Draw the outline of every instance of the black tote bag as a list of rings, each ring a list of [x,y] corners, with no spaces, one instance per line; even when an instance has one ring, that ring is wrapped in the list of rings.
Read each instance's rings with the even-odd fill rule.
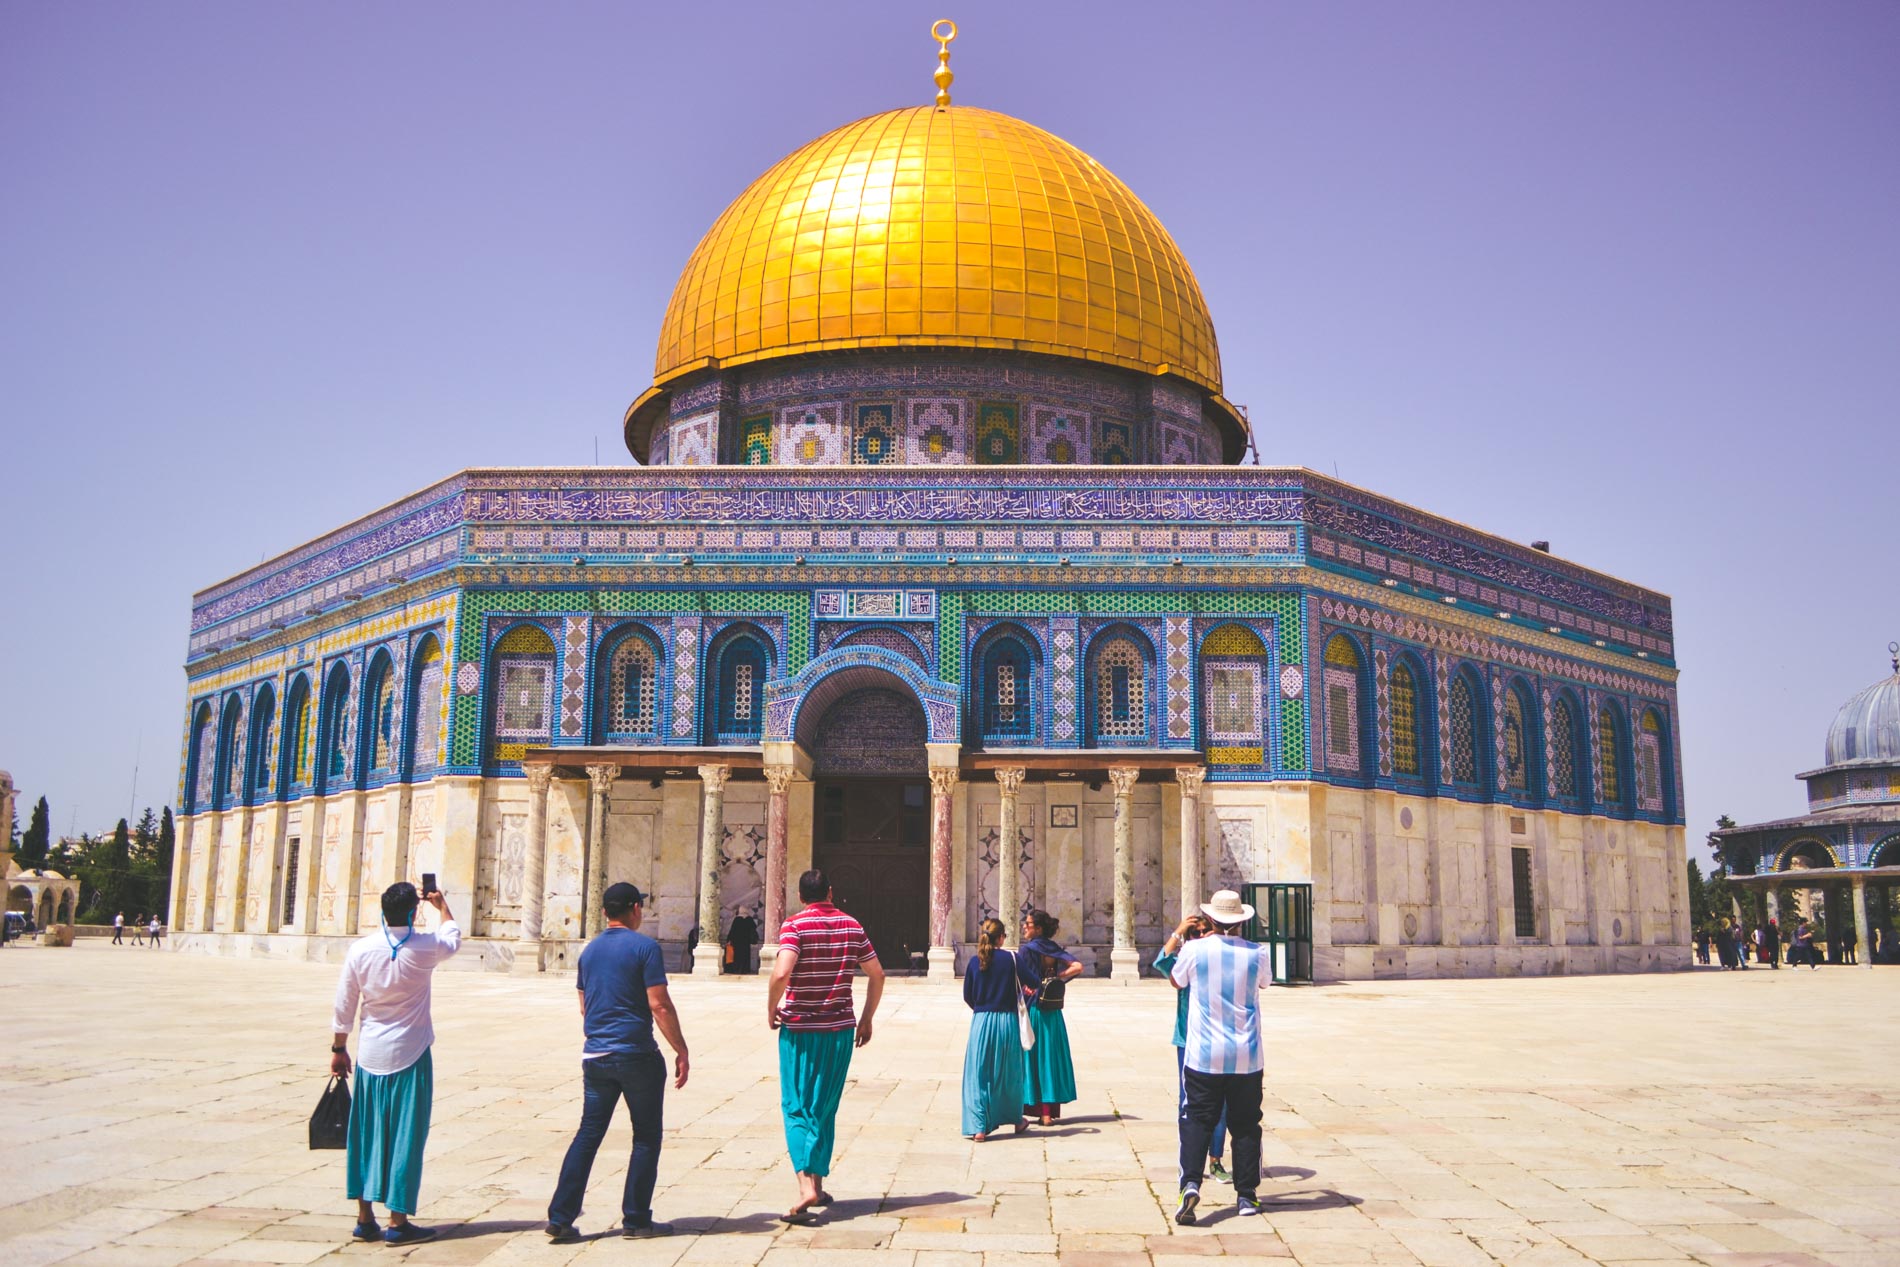
[[[352,1099],[344,1076],[332,1076],[309,1122],[309,1147],[313,1150],[334,1149],[346,1149]]]

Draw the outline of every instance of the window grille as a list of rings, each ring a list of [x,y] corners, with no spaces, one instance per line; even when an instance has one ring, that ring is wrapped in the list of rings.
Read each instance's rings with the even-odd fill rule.
[[[1654,711],[1644,713],[1638,738],[1638,807],[1646,812],[1661,813],[1663,809],[1661,760],[1661,725]]]
[[[613,653],[609,675],[610,722],[609,729],[618,733],[647,735],[655,732],[657,713],[657,678],[652,647],[637,635],[630,635],[623,640]]]
[[[397,747],[397,731],[394,671],[386,664],[379,676],[375,699],[372,770],[386,772],[392,768]]]
[[[1551,745],[1551,771],[1554,783],[1553,795],[1564,798],[1574,798],[1578,796],[1576,748],[1576,726],[1572,707],[1567,699],[1558,696],[1552,704],[1549,720],[1549,741]]]
[[[747,721],[753,718],[754,665],[749,662],[742,662],[734,665],[733,686],[733,718],[740,721]]]
[[[1599,772],[1603,800],[1606,805],[1618,805],[1621,800],[1620,771],[1618,752],[1616,719],[1610,705],[1606,702],[1600,708],[1598,714],[1598,750]]]
[[[437,767],[444,685],[444,657],[439,643],[430,638],[419,659],[419,667],[411,694],[411,705],[415,719],[410,755],[411,770],[416,774],[431,773]]]
[[[500,679],[501,714],[496,733],[513,738],[536,739],[545,737],[548,732],[551,676],[549,664],[536,661],[504,661],[501,666]]]
[[[1512,875],[1515,923],[1515,932],[1518,937],[1536,937],[1537,927],[1531,873],[1531,850],[1526,847],[1512,847]]]
[[[718,680],[720,688],[716,714],[718,734],[723,738],[750,738],[762,733],[763,707],[762,694],[766,671],[765,650],[755,636],[741,635],[728,642],[720,656]]]
[[[201,710],[195,747],[195,785],[193,795],[193,809],[200,810],[210,808],[215,761],[215,730],[208,707]]]
[[[1142,738],[1146,733],[1144,659],[1138,647],[1129,639],[1117,638],[1108,642],[1098,655],[1098,671],[1097,736],[1115,738]]]
[[[1528,735],[1526,724],[1526,712],[1521,692],[1513,688],[1505,691],[1503,735],[1506,783],[1511,790],[1528,793],[1530,786]]]
[[[1392,667],[1390,675],[1390,703],[1394,770],[1401,775],[1418,776],[1421,772],[1420,747],[1418,735],[1417,690],[1415,679],[1409,666],[1401,660]]]
[[[1453,680],[1450,690],[1450,717],[1452,733],[1453,780],[1458,783],[1473,785],[1479,783],[1477,702],[1468,676],[1461,674]]]
[[[268,795],[271,785],[276,747],[274,697],[268,692],[264,692],[255,707],[254,726],[257,732],[253,745],[251,787],[257,794]]]

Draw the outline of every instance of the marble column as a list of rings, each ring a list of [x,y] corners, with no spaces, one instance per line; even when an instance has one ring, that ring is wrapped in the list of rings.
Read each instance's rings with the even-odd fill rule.
[[[1203,890],[1202,804],[1201,794],[1206,774],[1204,766],[1185,766],[1174,769],[1180,793],[1180,917],[1184,918],[1195,911],[1206,894]]]
[[[553,767],[548,765],[526,765],[524,775],[530,792],[528,837],[523,867],[521,921],[514,965],[518,971],[539,972],[542,968],[541,947],[545,893],[548,793],[553,777]]]
[[[930,946],[927,959],[927,977],[935,979],[955,978],[955,954],[951,939],[951,915],[953,875],[952,798],[959,780],[959,769],[953,766],[936,766],[929,769],[932,797],[929,869],[929,928]]]
[[[1866,879],[1862,876],[1854,876],[1851,880],[1851,900],[1853,909],[1855,957],[1858,965],[1868,968],[1873,966],[1869,940],[1868,920],[1866,912]]]
[[[1108,774],[1115,795],[1115,813],[1113,825],[1113,943],[1110,959],[1110,978],[1118,980],[1133,980],[1140,976],[1140,964],[1134,936],[1134,866],[1132,832],[1132,793],[1140,772],[1138,767],[1109,767]]]
[[[603,922],[602,909],[606,885],[606,827],[611,791],[622,770],[617,764],[591,764],[586,767],[590,785],[587,850],[585,864],[584,908],[582,914],[583,937],[590,937],[600,932]],[[543,817],[543,845],[545,845],[545,817]],[[545,816],[545,799],[542,798],[543,812]]]
[[[776,959],[780,930],[786,914],[787,890],[787,862],[789,838],[789,787],[795,775],[794,767],[788,766],[765,766],[763,773],[768,785],[766,878],[760,963],[763,970],[769,971]]]
[[[723,934],[720,890],[723,837],[723,797],[730,770],[728,765],[708,764],[697,768],[702,784],[699,914],[700,939],[694,954],[692,975],[696,977],[717,977],[723,972]]]
[[[1021,857],[1018,806],[1019,789],[1026,776],[1025,767],[1005,767],[994,770],[1000,798],[997,874],[997,917],[1004,925],[1006,942],[1012,946],[1018,942],[1023,914],[1020,890]]]

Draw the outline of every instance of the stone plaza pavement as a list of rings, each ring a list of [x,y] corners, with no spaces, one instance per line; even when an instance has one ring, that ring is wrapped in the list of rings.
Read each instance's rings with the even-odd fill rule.
[[[953,987],[894,981],[846,1091],[831,1189],[840,1198],[819,1229],[785,1227],[774,1218],[793,1196],[777,1112],[774,1039],[763,1023],[763,979],[674,983],[694,1061],[689,1087],[670,1093],[656,1213],[682,1230],[668,1241],[629,1242],[612,1235],[628,1140],[624,1116],[601,1152],[578,1245],[550,1246],[540,1231],[554,1176],[579,1112],[579,1033],[571,978],[438,974],[435,1108],[419,1221],[442,1227],[441,1240],[406,1251],[349,1244],[341,1153],[307,1151],[304,1124],[323,1084],[334,967],[206,958],[93,943],[70,950],[9,949],[0,955],[6,1148],[0,1163],[0,1263],[171,1267],[407,1256],[415,1264],[839,1267],[1176,1267],[1219,1255],[1244,1263],[1555,1264],[1585,1262],[1900,1264],[1899,971],[1855,969],[1520,980],[1391,981],[1271,992],[1264,1218],[1235,1218],[1229,1188],[1212,1183],[1201,1227],[1173,1226],[1175,1076],[1166,985],[1078,982],[1067,1009],[1082,1097],[1061,1127],[974,1146],[958,1136],[959,1076],[967,1016]]]

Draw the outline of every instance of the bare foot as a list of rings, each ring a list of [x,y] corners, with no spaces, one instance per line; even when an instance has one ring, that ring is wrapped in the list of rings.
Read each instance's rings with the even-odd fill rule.
[[[987,1140],[987,1132],[980,1132],[970,1137],[972,1142],[981,1143]]]

